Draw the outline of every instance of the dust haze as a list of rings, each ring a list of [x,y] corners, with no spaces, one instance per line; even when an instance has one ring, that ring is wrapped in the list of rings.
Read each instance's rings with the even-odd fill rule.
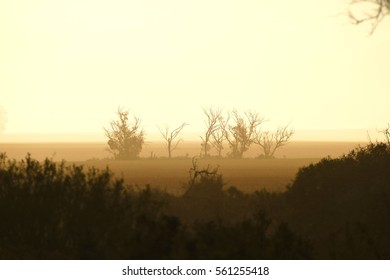
[[[247,1],[98,1],[45,1],[5,0],[0,3],[0,34],[4,42],[0,47],[0,259],[100,259],[104,260],[133,259],[201,259],[286,259],[390,259],[390,143],[388,66],[390,43],[388,30],[390,1],[352,1],[348,6],[333,0],[321,3],[305,0],[299,2]]]

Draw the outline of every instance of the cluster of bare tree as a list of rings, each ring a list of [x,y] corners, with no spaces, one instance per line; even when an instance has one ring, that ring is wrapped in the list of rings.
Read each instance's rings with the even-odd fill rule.
[[[274,157],[275,151],[282,146],[288,143],[294,133],[294,131],[287,125],[279,128],[274,132],[262,129],[261,126],[266,120],[257,113],[248,111],[240,114],[236,109],[224,116],[221,110],[217,109],[209,108],[203,110],[205,117],[206,133],[202,136],[201,151],[202,157],[209,157],[211,148],[215,149],[217,156],[221,157],[225,141],[228,145],[231,151],[226,155],[233,158],[242,158],[244,154],[249,148],[253,144],[257,145],[261,148],[262,156],[269,158]]]
[[[119,107],[117,113],[119,120],[112,120],[109,128],[103,128],[108,139],[109,152],[113,154],[115,159],[121,160],[134,159],[138,158],[142,150],[145,140],[144,130],[140,128],[141,121],[139,117],[133,117],[133,122],[129,122],[129,112]],[[168,126],[163,129],[159,128],[161,134],[167,145],[168,157],[172,158],[172,153],[183,139],[176,140],[182,130],[187,124],[184,123],[171,131]]]
[[[216,154],[214,156],[222,157],[222,152],[227,144],[230,150],[227,154],[228,157],[235,158],[242,158],[245,152],[249,149],[252,144],[257,145],[261,148],[263,157],[272,158],[278,148],[288,143],[294,132],[288,125],[279,128],[275,131],[263,130],[261,125],[266,120],[256,112],[245,112],[242,114],[235,110],[230,112],[224,117],[222,110],[210,108],[204,109],[206,130],[202,138],[201,148],[201,156],[206,158],[211,156],[211,151],[214,150]],[[108,139],[109,151],[113,154],[115,159],[133,159],[138,158],[143,146],[145,142],[144,132],[140,127],[140,118],[134,116],[133,122],[129,122],[129,112],[119,108],[117,112],[119,120],[111,121],[109,129],[105,128],[104,130]],[[173,129],[158,127],[161,135],[166,143],[168,157],[172,158],[172,153],[183,139],[179,137],[184,127],[189,124],[183,123]]]

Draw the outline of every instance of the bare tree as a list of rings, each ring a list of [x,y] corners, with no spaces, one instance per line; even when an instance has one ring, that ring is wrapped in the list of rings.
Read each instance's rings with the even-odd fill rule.
[[[5,130],[7,119],[7,114],[5,110],[1,105],[0,107],[0,133],[1,133]]]
[[[286,125],[286,126],[278,128],[275,132],[265,131],[257,131],[255,136],[254,143],[260,146],[263,152],[263,155],[267,158],[273,158],[276,150],[284,145],[286,145],[294,133],[294,130],[287,127],[290,125]]]
[[[231,150],[230,157],[237,158],[242,158],[244,152],[248,150],[250,146],[253,142],[255,134],[257,127],[265,120],[258,113],[250,112],[245,112],[243,116],[238,113],[237,110],[233,110],[229,116],[227,120],[227,124],[224,131],[225,138],[229,144]],[[230,119],[232,120],[232,124],[228,124]]]
[[[221,116],[218,121],[218,129],[215,130],[212,134],[212,138],[210,142],[211,145],[217,152],[218,157],[222,157],[222,151],[224,148],[223,146],[225,138],[225,132],[227,123],[222,116]]]
[[[390,124],[388,123],[387,127],[377,132],[383,133],[382,134],[384,135],[386,143],[390,145]],[[371,143],[371,140],[370,141]]]
[[[200,137],[202,139],[201,148],[201,153],[205,158],[209,156],[208,152],[209,152],[212,146],[212,139],[215,134],[220,128],[220,120],[222,116],[222,112],[218,109],[214,110],[213,108],[203,108],[203,111],[206,116],[205,123],[207,129],[206,130],[205,135]]]
[[[128,118],[129,112],[122,109],[118,107],[117,115],[118,113],[119,120],[111,121],[109,129],[104,128],[105,133],[108,138],[109,151],[113,154],[115,159],[125,160],[130,159],[134,159],[138,157],[142,149],[144,142],[144,131],[140,127],[140,118],[134,116],[134,120],[131,124],[128,122]]]
[[[372,34],[378,25],[382,20],[385,16],[390,14],[390,0],[351,0],[350,4],[350,8],[348,12],[348,17],[352,23],[358,25],[362,23],[367,23],[365,22],[371,23],[371,29],[370,34]]]
[[[175,140],[185,126],[189,124],[183,123],[181,125],[174,129],[175,130],[170,131],[168,127],[164,127],[166,128],[163,130],[159,127],[158,127],[160,132],[162,136],[167,142],[168,157],[171,158],[172,156],[172,151],[176,149],[178,145],[183,139]]]
[[[196,196],[209,196],[213,194],[218,194],[222,191],[223,185],[222,175],[218,174],[218,170],[219,166],[212,169],[209,164],[206,168],[199,168],[197,164],[197,159],[194,157],[192,160],[192,166],[189,171],[190,178],[188,182],[188,188],[184,193],[183,197]]]

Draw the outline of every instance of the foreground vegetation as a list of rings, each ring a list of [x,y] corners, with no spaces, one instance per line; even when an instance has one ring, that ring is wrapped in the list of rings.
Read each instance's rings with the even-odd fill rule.
[[[109,169],[101,170],[74,165],[59,164],[47,159],[41,163],[28,156],[22,161],[9,160],[4,154],[0,156],[0,258],[7,259],[311,259],[390,259],[390,174],[390,145],[386,143],[376,143],[353,150],[349,154],[336,159],[326,158],[317,163],[301,168],[287,190],[281,193],[262,191],[246,194],[233,187],[226,189],[222,177],[217,170],[210,168],[199,168],[194,161],[185,194],[178,197],[149,187],[139,188],[126,185],[123,180],[115,178]]]

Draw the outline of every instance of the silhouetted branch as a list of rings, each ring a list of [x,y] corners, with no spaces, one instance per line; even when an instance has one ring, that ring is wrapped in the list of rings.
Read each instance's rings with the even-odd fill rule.
[[[220,118],[218,120],[218,129],[217,129],[212,133],[211,146],[217,151],[218,157],[221,157],[222,156],[223,144],[225,139],[225,134],[224,132],[226,128],[227,123],[221,115]]]
[[[257,113],[253,112],[245,112],[243,116],[239,114],[237,110],[233,110],[228,116],[224,130],[224,136],[226,140],[227,140],[232,151],[230,155],[231,157],[240,158],[242,157],[244,152],[248,150],[250,146],[253,142],[256,130],[259,125],[264,122],[264,118]],[[232,124],[228,124],[229,119],[232,119]]]
[[[169,127],[165,127],[165,130],[162,130],[159,126],[158,128],[163,138],[167,141],[168,157],[171,158],[172,156],[172,151],[176,149],[178,145],[183,139],[180,139],[175,142],[174,140],[175,140],[183,128],[189,124],[184,123],[170,132]]]
[[[203,108],[203,111],[206,116],[205,124],[207,129],[203,138],[201,135],[202,143],[201,145],[203,153],[203,156],[206,157],[208,156],[208,152],[213,145],[209,143],[213,140],[210,139],[220,130],[220,119],[222,118],[222,114],[221,110],[217,109],[215,110],[212,108]]]
[[[382,20],[386,16],[390,14],[390,0],[352,0],[350,4],[350,8],[347,14],[350,20],[353,24],[357,25],[368,22],[371,23],[371,27],[370,34],[372,34],[378,25]],[[359,10],[364,10],[364,12],[353,11],[354,6]]]
[[[115,158],[120,159],[132,159],[137,157],[141,151],[144,143],[144,134],[143,130],[140,130],[140,126],[141,122],[140,118],[134,116],[134,121],[130,125],[128,122],[128,116],[129,112],[119,107],[117,113],[119,120],[115,120],[111,121],[110,125],[110,129],[103,128],[106,136],[109,138],[108,142],[109,147],[108,151],[114,154]]]
[[[383,134],[388,145],[389,143],[390,145],[390,123],[388,123],[386,128],[385,128],[381,130],[377,132],[379,132]]]
[[[262,149],[265,157],[271,158],[273,157],[276,150],[282,146],[287,144],[290,139],[294,133],[294,130],[290,129],[288,129],[289,125],[289,124],[283,127],[280,127],[273,133],[269,131],[260,131],[256,132],[256,137],[255,135],[254,143],[260,146]]]
[[[205,168],[200,169],[197,164],[197,158],[193,156],[192,161],[192,166],[189,170],[189,176],[190,178],[188,184],[188,188],[183,196],[187,196],[193,189],[193,187],[203,181],[209,181],[216,180],[218,176],[219,177],[222,176],[218,174],[219,165],[215,169],[211,169],[210,165],[209,165]]]

